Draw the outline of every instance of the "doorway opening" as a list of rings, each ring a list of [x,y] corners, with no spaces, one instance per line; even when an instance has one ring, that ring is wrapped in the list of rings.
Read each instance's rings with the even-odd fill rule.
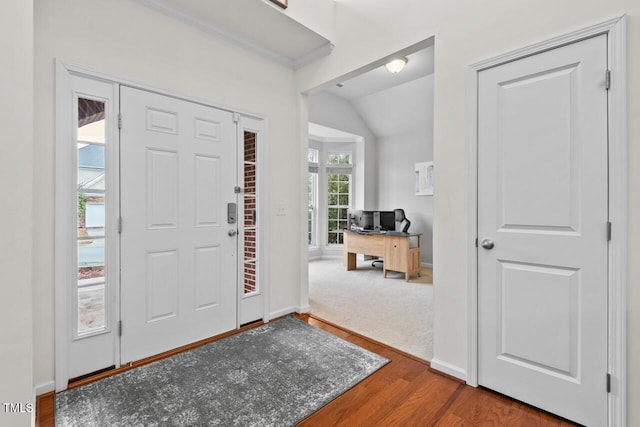
[[[433,191],[425,191],[416,178],[426,163],[433,168],[433,39],[402,51],[402,56],[408,60],[402,73],[392,75],[385,66],[386,60],[382,60],[308,95],[309,129],[308,162],[308,206],[309,301],[311,314],[427,361],[432,358],[433,286],[432,255],[433,223]],[[348,271],[344,259],[344,230],[353,228],[351,213],[357,210],[390,215],[393,224],[396,209],[401,209],[410,221],[409,233],[420,234],[421,248],[416,258],[417,268],[408,278],[402,268],[392,266],[393,260],[387,255],[387,264],[381,251],[363,249],[356,258],[355,270]],[[375,264],[369,255],[382,256]],[[389,227],[391,233],[403,230]]]

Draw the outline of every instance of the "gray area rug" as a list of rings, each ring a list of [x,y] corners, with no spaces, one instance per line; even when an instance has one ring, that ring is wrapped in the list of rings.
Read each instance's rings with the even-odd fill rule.
[[[243,333],[80,387],[57,394],[55,400],[55,414],[56,426],[291,426],[302,420],[386,364],[389,360],[305,323],[291,315]]]

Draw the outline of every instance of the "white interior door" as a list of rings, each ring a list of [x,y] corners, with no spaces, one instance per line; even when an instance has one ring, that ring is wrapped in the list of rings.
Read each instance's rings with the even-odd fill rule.
[[[234,189],[236,182],[236,129],[232,113],[174,98],[126,87],[121,87],[121,206],[122,224],[121,247],[121,310],[122,328],[121,347],[122,363],[133,361],[233,329],[237,326],[237,224],[228,224],[227,205],[238,203]]]
[[[479,72],[478,161],[478,294],[479,384],[583,424],[603,426],[607,424],[607,254],[608,248],[607,91],[605,85],[607,62],[607,35],[602,35]]]

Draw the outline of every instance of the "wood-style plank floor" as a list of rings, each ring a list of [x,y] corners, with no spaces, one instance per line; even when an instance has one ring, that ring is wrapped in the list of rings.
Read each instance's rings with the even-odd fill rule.
[[[432,371],[427,363],[356,334],[307,315],[298,315],[301,320],[390,359],[391,362],[301,422],[299,426],[315,427],[334,426],[475,426],[573,426],[570,422],[555,417],[549,414],[485,389],[470,387],[459,381]],[[55,426],[53,392],[38,397],[36,408],[36,427],[51,427]]]

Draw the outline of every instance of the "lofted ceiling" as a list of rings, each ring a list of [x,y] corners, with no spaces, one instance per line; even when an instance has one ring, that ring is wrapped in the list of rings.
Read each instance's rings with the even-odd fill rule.
[[[407,55],[408,62],[405,67],[400,73],[392,74],[383,65],[349,79],[329,88],[324,91],[347,101],[363,120],[374,135],[378,138],[382,138],[405,133],[423,131],[428,132],[432,129],[433,113],[433,91],[434,49],[433,45]],[[325,135],[315,135],[321,137]]]
[[[298,68],[330,53],[333,46],[329,40],[297,21],[267,0],[135,0],[141,4],[267,57],[291,68]],[[408,62],[404,70],[397,74],[390,74],[383,65],[339,83],[341,87],[331,86],[325,91],[349,102],[363,119],[373,134],[380,138],[410,131],[412,127],[425,126],[425,115],[433,115],[433,99],[432,84],[424,77],[432,75],[434,67],[434,50],[432,42],[429,47],[407,54]]]
[[[297,68],[331,52],[332,46],[329,40],[283,13],[281,9],[264,0],[136,0],[144,5],[249,49],[255,51],[292,68]]]
[[[432,74],[434,70],[434,47],[432,46],[404,56],[408,59],[406,66],[400,73],[394,74],[390,73],[384,66],[381,66],[340,83],[342,87],[335,86],[326,90],[330,93],[350,101],[397,86],[428,75]]]

